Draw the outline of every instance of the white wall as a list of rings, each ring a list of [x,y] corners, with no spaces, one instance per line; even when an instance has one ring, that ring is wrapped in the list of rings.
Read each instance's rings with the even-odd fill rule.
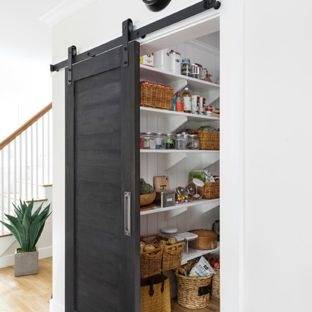
[[[59,0],[46,0],[43,5],[41,0],[30,0],[26,2],[15,0],[2,2],[0,14],[1,25],[0,32],[1,43],[0,52],[0,66],[1,70],[0,81],[0,141],[12,132],[35,113],[51,102],[51,78],[49,70],[49,66],[51,59],[51,29],[44,23],[39,21],[39,16]]]
[[[311,104],[312,40],[312,1],[305,0],[298,2],[295,8],[293,2],[280,0],[272,1],[267,5],[254,0],[248,0],[245,7],[245,183],[245,270],[246,312],[275,311],[289,312],[294,311],[306,312],[311,311],[312,249],[311,228],[312,210],[311,202],[312,150],[311,145],[312,139],[311,122],[312,108]]]

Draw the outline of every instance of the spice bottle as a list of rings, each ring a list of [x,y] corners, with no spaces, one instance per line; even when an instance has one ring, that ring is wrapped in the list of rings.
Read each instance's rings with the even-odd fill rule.
[[[181,95],[183,99],[184,108],[184,112],[191,113],[192,109],[192,102],[191,93],[188,87],[186,86],[183,90]]]

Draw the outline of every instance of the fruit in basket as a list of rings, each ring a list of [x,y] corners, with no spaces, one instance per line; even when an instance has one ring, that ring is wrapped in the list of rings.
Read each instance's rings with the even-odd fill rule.
[[[174,237],[170,237],[168,240],[168,244],[171,245],[173,245],[177,243],[177,239]]]
[[[155,250],[155,249],[154,245],[150,244],[148,244],[144,246],[144,251],[146,252],[150,252]]]
[[[153,193],[154,191],[154,187],[151,185],[147,183],[146,183],[144,179],[140,179],[140,193],[141,195]]]

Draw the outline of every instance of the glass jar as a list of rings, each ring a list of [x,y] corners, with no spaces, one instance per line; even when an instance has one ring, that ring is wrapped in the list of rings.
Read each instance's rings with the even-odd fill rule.
[[[169,133],[169,134],[166,135],[165,140],[165,145],[166,149],[174,149],[175,147],[175,139],[174,134]]]
[[[187,145],[188,139],[186,134],[184,133],[179,133],[181,134],[177,134],[176,137],[175,144],[175,148],[178,150],[183,150],[187,149]]]
[[[155,148],[158,149],[165,149],[165,138],[163,133],[157,133],[155,136]]]
[[[181,74],[187,76],[191,76],[191,66],[190,59],[186,58],[183,58],[181,64]]]
[[[189,134],[188,137],[188,141],[187,145],[188,149],[195,150],[199,149],[199,139],[197,134]]]
[[[150,149],[156,149],[156,133],[148,133],[150,136]]]

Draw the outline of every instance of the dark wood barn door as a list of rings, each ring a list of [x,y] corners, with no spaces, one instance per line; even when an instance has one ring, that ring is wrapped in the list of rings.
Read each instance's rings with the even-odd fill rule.
[[[124,48],[118,47],[85,61],[75,64],[72,69],[72,83],[66,83],[66,286],[66,312],[139,312],[140,273],[139,268],[139,205],[138,201],[139,189],[139,151],[138,147],[139,127],[139,46],[138,42],[130,42],[128,46],[128,65],[125,65]]]

